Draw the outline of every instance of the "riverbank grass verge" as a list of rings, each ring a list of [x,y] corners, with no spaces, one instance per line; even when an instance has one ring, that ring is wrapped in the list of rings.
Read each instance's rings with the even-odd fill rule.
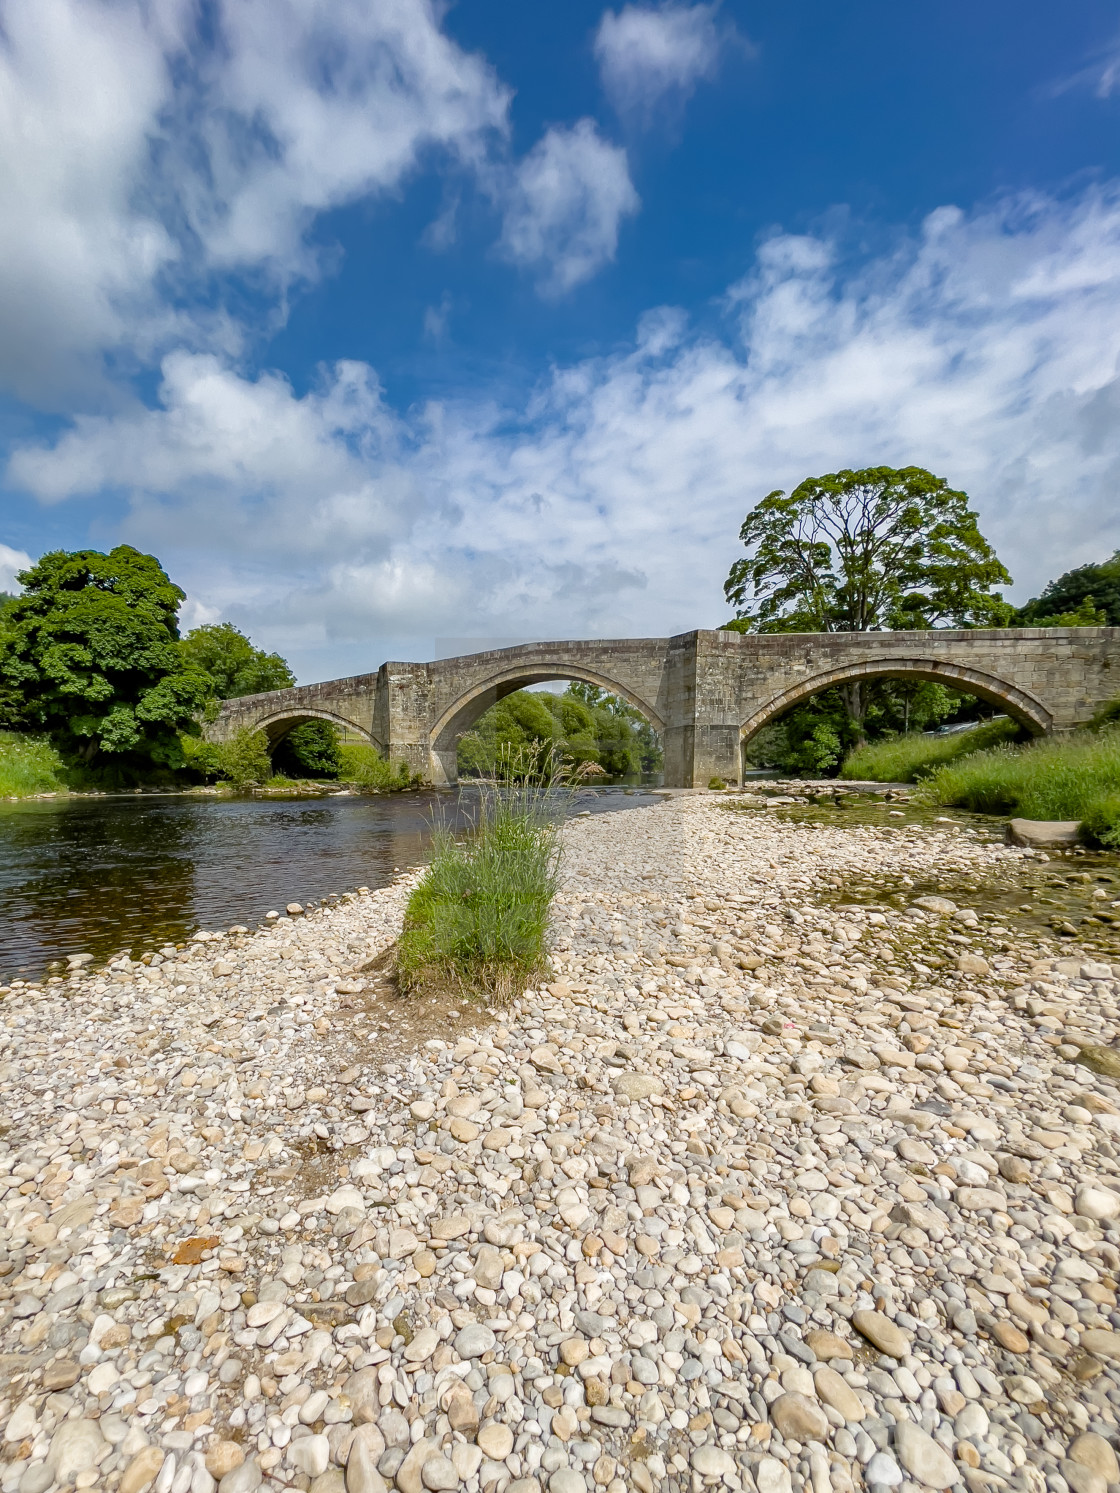
[[[1019,746],[1006,745],[965,757],[939,768],[919,784],[915,798],[931,805],[959,807],[986,814],[1012,814],[1031,820],[1082,822],[1084,832],[1109,848],[1120,849],[1120,729],[1110,728],[1097,733],[1088,730],[1063,738],[1050,738]]]
[[[1007,743],[1019,733],[1019,726],[1013,721],[1005,718],[977,725],[971,729],[950,734],[927,734],[915,732],[867,743],[852,750],[846,758],[839,774],[841,779],[898,783],[918,782],[940,768],[971,754]]]
[[[558,886],[560,851],[560,818],[549,790],[523,782],[483,788],[473,831],[459,840],[444,826],[434,825],[431,862],[409,899],[397,951],[397,974],[404,990],[451,983],[495,1001],[510,999],[517,989],[545,972],[546,940],[551,905]]]

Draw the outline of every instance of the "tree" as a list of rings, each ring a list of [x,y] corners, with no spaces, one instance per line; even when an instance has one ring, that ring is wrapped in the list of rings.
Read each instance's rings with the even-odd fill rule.
[[[337,779],[342,769],[339,732],[330,722],[322,720],[309,720],[293,728],[281,741],[273,757],[273,768],[284,776]]]
[[[49,553],[17,577],[24,591],[6,608],[0,642],[0,684],[20,695],[26,723],[47,729],[64,755],[89,766],[100,754],[178,769],[184,762],[178,733],[198,734],[197,718],[213,688],[209,676],[182,657],[176,615],[186,593],[172,583],[156,559],[129,546],[117,546],[108,555],[93,550]]]
[[[208,674],[214,682],[215,695],[219,699],[229,699],[295,685],[295,677],[286,661],[277,653],[268,653],[254,646],[248,638],[230,622],[201,625],[188,633],[179,646],[187,664]]]
[[[992,587],[1012,579],[981,532],[966,495],[924,469],[879,467],[806,479],[791,493],[772,491],[744,520],[739,537],[751,553],[733,564],[725,584],[725,597],[738,608],[733,630],[765,632],[843,632],[932,627],[941,623],[961,627],[1006,625],[1014,611]],[[849,710],[856,723],[863,724],[863,692],[858,682],[844,687]]]
[[[1016,621],[1020,626],[1097,625],[1120,626],[1120,549],[1111,558],[1100,563],[1086,565],[1066,572],[1047,585],[1040,596],[1029,601],[1018,614]],[[1099,622],[1068,621],[1062,620],[1070,615],[1083,614],[1086,609],[1100,618]]]

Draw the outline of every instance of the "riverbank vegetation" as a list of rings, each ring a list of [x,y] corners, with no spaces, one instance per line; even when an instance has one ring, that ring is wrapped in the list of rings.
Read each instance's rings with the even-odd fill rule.
[[[25,797],[43,793],[65,791],[67,786],[64,762],[47,738],[0,730],[0,797]]]
[[[624,700],[592,684],[580,681],[571,683],[562,694],[525,690],[515,691],[488,709],[458,745],[458,771],[464,777],[493,776],[497,764],[519,758],[563,757],[575,766],[588,765],[611,777],[625,777],[657,772],[663,765],[662,747],[651,725],[639,711]]]
[[[450,983],[502,1000],[544,971],[549,913],[558,885],[562,807],[557,801],[556,754],[502,752],[499,777],[483,784],[474,831],[458,839],[445,827],[435,825],[429,866],[408,900],[397,955],[397,976],[405,990],[434,983]]]
[[[1083,730],[1066,737],[1048,738],[1021,745],[1004,745],[964,756],[933,771],[918,787],[917,796],[930,805],[959,807],[981,813],[1014,815],[1033,820],[1081,821],[1087,834],[1110,848],[1120,849],[1120,727],[1108,726],[1100,731]]]
[[[914,783],[926,778],[938,769],[971,754],[1011,742],[1021,735],[1021,728],[1006,716],[964,730],[945,734],[916,732],[886,738],[856,747],[845,757],[839,775],[842,779],[900,783]]]

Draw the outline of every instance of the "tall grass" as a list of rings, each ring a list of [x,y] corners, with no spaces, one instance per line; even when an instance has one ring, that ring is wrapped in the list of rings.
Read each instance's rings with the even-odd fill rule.
[[[397,961],[398,977],[406,990],[438,979],[479,989],[496,998],[509,998],[515,987],[541,973],[546,963],[546,938],[551,905],[558,883],[562,813],[565,800],[551,758],[542,771],[538,762],[529,770],[511,755],[499,776],[483,785],[472,832],[457,840],[445,825],[434,826],[431,863],[407,904]]]
[[[1102,843],[1120,849],[1120,729],[1110,728],[1097,733],[1086,731],[1067,737],[1051,738],[1022,746],[1004,746],[971,755],[937,769],[919,785],[916,796],[928,804],[957,806],[989,814],[1013,814],[1027,819],[1081,821],[1088,833]]]
[[[1019,728],[1014,721],[1004,719],[981,724],[968,731],[944,735],[928,735],[912,733],[867,744],[852,750],[845,759],[839,774],[840,778],[885,782],[918,782],[938,769],[972,753],[992,748],[1008,741],[1018,734]]]
[[[41,793],[65,790],[66,786],[64,765],[58,753],[46,738],[10,732],[0,732],[0,797],[26,797]]]

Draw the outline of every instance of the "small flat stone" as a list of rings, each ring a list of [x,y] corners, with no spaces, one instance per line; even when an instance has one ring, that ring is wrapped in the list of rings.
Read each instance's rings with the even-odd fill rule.
[[[849,1359],[854,1358],[855,1344],[825,1329],[814,1328],[804,1334],[804,1342],[819,1358],[826,1361],[834,1358]]]
[[[143,1493],[153,1482],[162,1467],[165,1457],[162,1448],[153,1445],[144,1448],[133,1457],[126,1467],[119,1484],[119,1493]]]
[[[1080,1340],[1081,1348],[1087,1353],[1110,1359],[1120,1359],[1120,1332],[1104,1329],[1092,1328],[1081,1331]]]
[[[849,1422],[860,1422],[867,1414],[865,1407],[854,1389],[834,1370],[826,1365],[819,1365],[813,1375],[816,1392],[821,1401],[833,1408]]]

